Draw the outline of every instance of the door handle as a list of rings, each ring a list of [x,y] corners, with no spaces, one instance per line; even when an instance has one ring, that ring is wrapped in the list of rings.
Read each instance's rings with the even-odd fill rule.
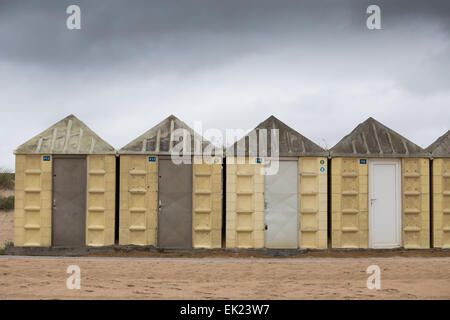
[[[158,206],[160,210],[163,206],[162,203],[162,202],[163,201],[159,200],[159,206]]]
[[[376,199],[370,199],[371,205],[373,205],[374,201],[378,200]]]
[[[265,225],[264,229],[267,230],[268,230],[268,225]]]

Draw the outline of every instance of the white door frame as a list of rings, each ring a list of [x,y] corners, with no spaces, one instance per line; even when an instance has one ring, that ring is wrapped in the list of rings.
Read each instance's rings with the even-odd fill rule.
[[[401,190],[402,186],[401,175],[401,160],[397,159],[369,159],[368,182],[368,211],[369,217],[368,234],[369,248],[397,248],[402,246],[402,195]],[[396,221],[397,225],[397,236],[396,243],[391,246],[387,246],[379,247],[373,245],[372,240],[372,236],[371,227],[373,224],[373,211],[371,203],[373,187],[373,179],[370,178],[373,174],[373,164],[394,164],[396,168],[396,199],[398,199],[396,202],[396,209],[397,217]]]

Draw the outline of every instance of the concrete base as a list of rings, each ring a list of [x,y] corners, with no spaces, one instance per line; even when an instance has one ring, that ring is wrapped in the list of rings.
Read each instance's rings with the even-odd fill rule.
[[[116,245],[115,246],[93,247],[10,247],[5,249],[5,254],[9,255],[32,256],[84,256],[99,253],[111,254],[116,253],[121,253],[125,254],[131,252],[144,252],[164,254],[179,254],[192,255],[211,252],[212,253],[255,253],[253,254],[282,257],[292,256],[309,252],[325,252],[328,250],[284,249],[167,249],[157,248],[153,246]]]
[[[445,253],[450,252],[450,249],[441,249],[437,248],[431,249],[406,249],[402,248],[392,249],[236,249],[238,248],[228,249],[224,248],[218,249],[164,249],[151,246],[119,245],[113,246],[93,247],[9,247],[5,249],[5,255],[32,256],[55,256],[76,257],[92,255],[111,256],[119,255],[123,257],[133,257],[138,253],[153,255],[167,255],[167,257],[179,256],[186,257],[204,257],[225,256],[234,257],[239,255],[248,256],[255,255],[264,257],[290,257],[306,255],[312,253],[317,257],[339,257],[342,253],[342,257],[346,257],[348,253],[359,253],[366,254],[371,253],[375,254],[390,253],[415,253],[419,254],[424,253],[429,253],[431,254],[440,252]]]

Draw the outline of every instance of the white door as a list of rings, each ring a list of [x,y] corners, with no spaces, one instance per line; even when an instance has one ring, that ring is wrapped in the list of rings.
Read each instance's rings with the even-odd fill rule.
[[[268,175],[264,176],[265,184],[264,198],[265,202],[265,247],[282,249],[287,248],[298,248],[298,161],[279,161],[279,169],[277,174],[273,175]]]
[[[399,247],[401,243],[401,185],[400,162],[393,160],[370,160],[369,169],[369,243],[371,248],[392,248]]]

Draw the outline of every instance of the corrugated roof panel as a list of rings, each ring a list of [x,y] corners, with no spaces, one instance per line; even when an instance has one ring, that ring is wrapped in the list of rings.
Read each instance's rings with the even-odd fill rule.
[[[351,133],[346,136],[333,147],[329,150],[332,157],[340,156],[351,157],[353,156],[358,157],[430,157],[429,153],[409,140],[372,118],[368,118],[367,120],[357,126]]]
[[[426,149],[426,150],[432,154],[432,156],[436,158],[443,157],[445,158],[450,157],[450,130],[440,137]]]
[[[257,155],[257,150],[252,149],[264,148],[264,146],[260,146],[260,129],[267,129],[267,145],[266,143],[267,156],[272,156],[271,147],[271,129],[278,129],[279,141],[279,156],[283,157],[296,156],[294,157],[309,156],[327,156],[328,152],[324,149],[285,124],[274,116],[271,116],[260,124],[248,134],[227,149],[227,155],[238,155],[237,146],[245,140],[245,149],[244,151],[246,156],[251,155]],[[251,135],[255,135],[257,140],[257,145],[251,149],[249,154],[249,141]],[[238,154],[242,157],[244,154]],[[259,154],[260,157],[265,155]]]
[[[172,115],[161,122],[125,146],[119,150],[119,154],[145,154],[166,155],[170,155],[175,145],[180,142],[174,141],[174,132],[178,129],[184,129],[190,135],[190,146],[192,154],[200,154],[194,150],[195,146],[194,142],[197,141],[202,144],[202,150],[205,150],[206,147],[211,144],[208,140],[204,139],[201,135],[197,133],[185,123]],[[180,137],[179,141],[181,142],[183,138]]]
[[[20,146],[15,150],[14,154],[115,154],[116,150],[96,134],[85,124],[73,115],[68,116],[41,133]]]

